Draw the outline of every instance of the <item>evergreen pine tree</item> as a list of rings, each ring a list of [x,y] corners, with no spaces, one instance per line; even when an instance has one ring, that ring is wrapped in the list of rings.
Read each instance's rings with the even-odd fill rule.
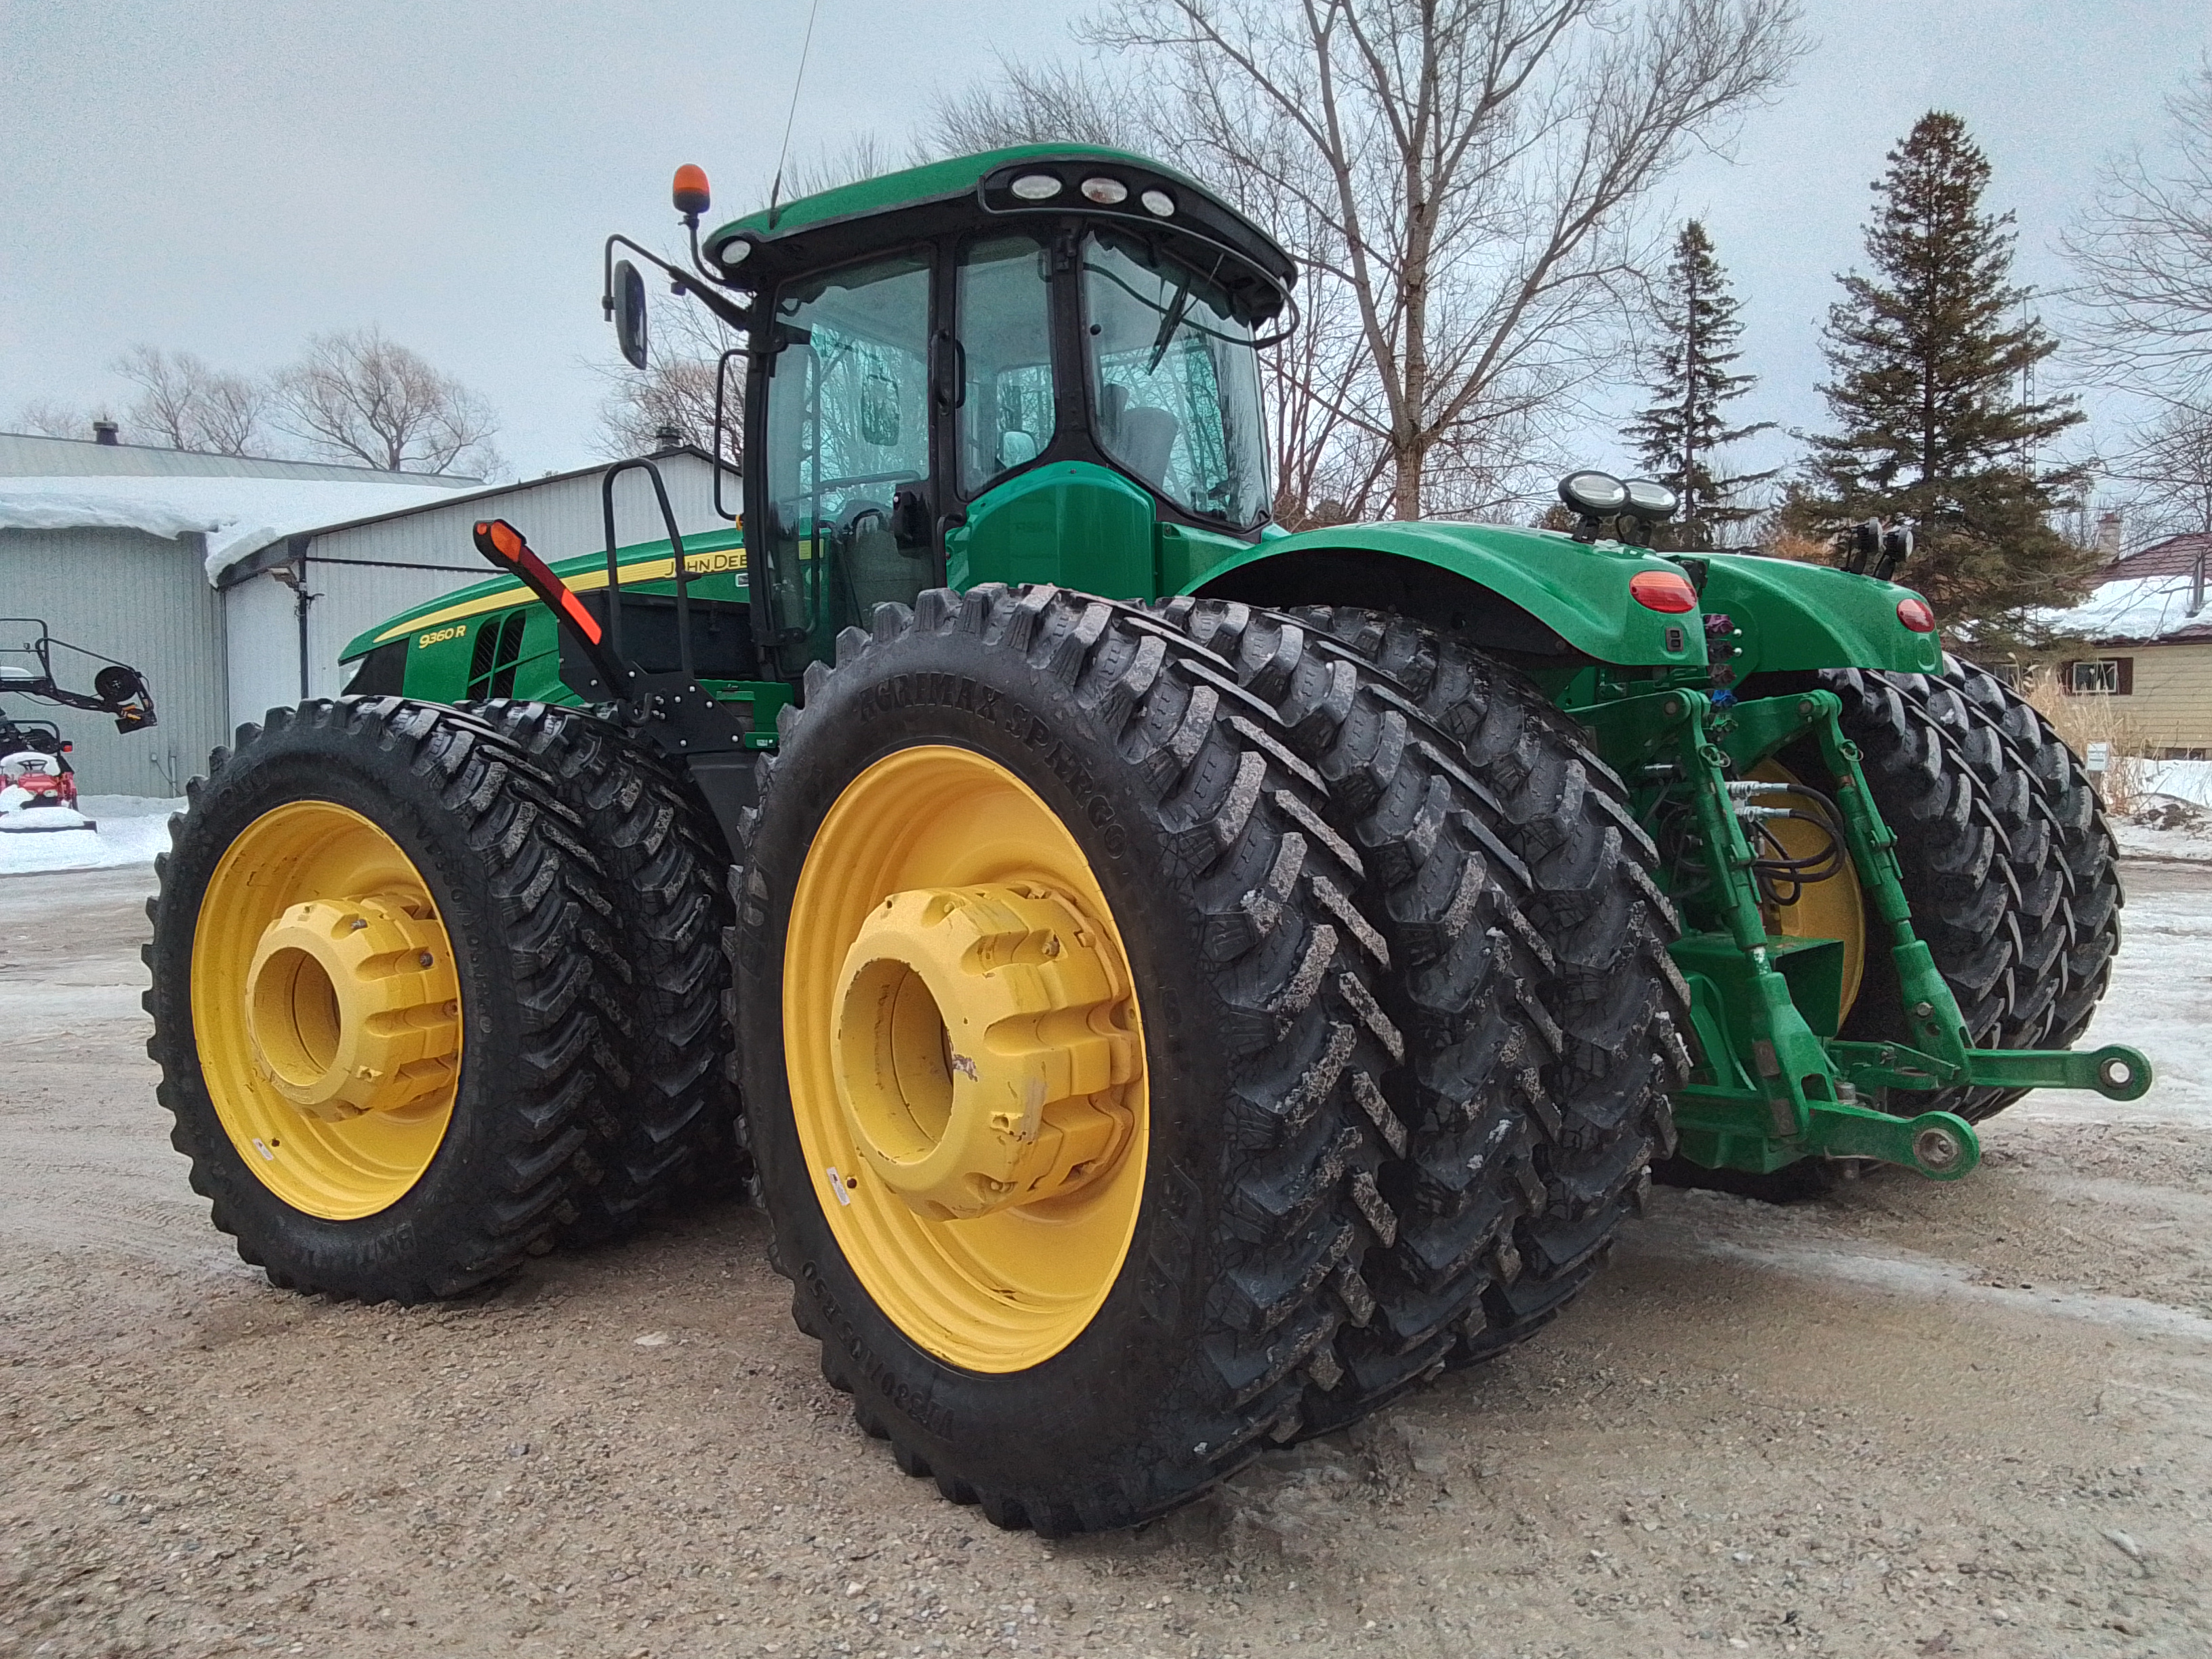
[[[1741,353],[1734,348],[1741,331],[1735,301],[1703,225],[1693,219],[1682,227],[1654,308],[1660,337],[1646,364],[1644,386],[1656,398],[1624,430],[1650,474],[1674,490],[1681,502],[1677,516],[1664,530],[1662,545],[1676,549],[1711,549],[1724,529],[1754,515],[1759,509],[1737,500],[1745,489],[1774,477],[1773,472],[1727,476],[1716,471],[1718,449],[1771,428],[1771,422],[1729,428],[1723,407],[1747,392],[1757,377],[1728,372]]]
[[[2036,449],[2082,419],[2069,398],[2032,401],[2022,393],[2023,374],[2057,350],[2057,342],[2021,310],[2030,291],[2011,284],[2012,217],[1979,210],[1991,169],[1956,115],[1930,111],[1892,153],[1864,244],[1874,275],[1842,276],[1846,298],[1830,310],[1824,349],[1834,379],[1821,388],[1838,431],[1812,438],[1806,489],[1790,506],[1799,528],[1831,534],[1868,517],[1913,526],[1918,550],[1901,579],[1929,595],[1948,628],[1989,646],[2020,628],[2024,608],[2068,601],[2094,555],[2068,542],[2051,522],[2083,478],[2079,468],[2039,466]]]

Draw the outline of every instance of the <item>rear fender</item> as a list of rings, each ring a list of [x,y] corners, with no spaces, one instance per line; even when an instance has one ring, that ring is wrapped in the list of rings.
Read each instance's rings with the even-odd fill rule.
[[[1686,667],[1706,662],[1705,632],[1698,612],[1665,614],[1646,609],[1630,596],[1631,578],[1645,570],[1681,573],[1675,563],[1615,543],[1583,544],[1556,532],[1462,523],[1395,522],[1330,528],[1263,540],[1196,573],[1180,591],[1278,606],[1311,604],[1363,606],[1399,612],[1452,631],[1480,647],[1564,666],[1590,660],[1625,666]]]
[[[1756,673],[1848,667],[1920,673],[1940,672],[1942,650],[1938,634],[1913,632],[1900,621],[1899,604],[1918,597],[1905,587],[1826,566],[1748,554],[1682,555],[1684,564],[1699,576],[1704,611],[1731,618],[1738,653],[1733,662],[1739,679]]]

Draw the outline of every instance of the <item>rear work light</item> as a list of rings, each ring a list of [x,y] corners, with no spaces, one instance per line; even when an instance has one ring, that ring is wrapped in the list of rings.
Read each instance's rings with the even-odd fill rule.
[[[1632,576],[1630,585],[1631,597],[1647,610],[1667,614],[1682,614],[1696,610],[1698,601],[1696,591],[1687,576],[1674,571],[1645,570]]]
[[[1936,631],[1936,623],[1933,611],[1925,601],[1917,596],[1909,596],[1898,602],[1897,611],[1899,619],[1906,629],[1916,633],[1929,634]]]

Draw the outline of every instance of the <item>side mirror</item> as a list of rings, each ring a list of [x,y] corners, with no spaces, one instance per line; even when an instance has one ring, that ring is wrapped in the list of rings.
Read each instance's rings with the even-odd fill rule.
[[[614,275],[615,320],[621,354],[634,368],[646,369],[648,359],[648,323],[645,285],[640,274],[631,263],[625,259],[616,265]]]

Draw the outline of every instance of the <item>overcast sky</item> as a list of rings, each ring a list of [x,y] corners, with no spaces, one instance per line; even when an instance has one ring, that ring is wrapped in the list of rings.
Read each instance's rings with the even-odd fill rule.
[[[806,0],[516,5],[510,0],[372,0],[310,5],[222,0],[0,0],[0,429],[31,399],[127,406],[131,393],[108,365],[134,342],[192,350],[220,367],[260,372],[290,358],[313,331],[374,323],[485,395],[501,413],[506,459],[523,477],[595,460],[599,370],[618,362],[597,308],[599,240],[618,228],[654,245],[671,233],[666,179],[678,161],[705,165],[730,213],[757,206],[774,166],[806,18]],[[2161,103],[2212,40],[2212,8],[2148,0],[1805,0],[1815,49],[1780,102],[1747,121],[1727,158],[1701,157],[1668,186],[1680,211],[1705,217],[1744,302],[1746,365],[1764,377],[1748,412],[1796,427],[1819,424],[1817,331],[1841,271],[1860,259],[1860,228],[1885,151],[1930,106],[1960,113],[1995,166],[1990,205],[2018,214],[2022,281],[2061,281],[2051,246],[2107,153],[2157,135]],[[823,0],[792,149],[805,156],[866,130],[900,142],[938,91],[993,73],[993,52],[1033,58],[1064,49],[1071,0]],[[1779,441],[1744,459],[1772,465],[1795,451]]]

